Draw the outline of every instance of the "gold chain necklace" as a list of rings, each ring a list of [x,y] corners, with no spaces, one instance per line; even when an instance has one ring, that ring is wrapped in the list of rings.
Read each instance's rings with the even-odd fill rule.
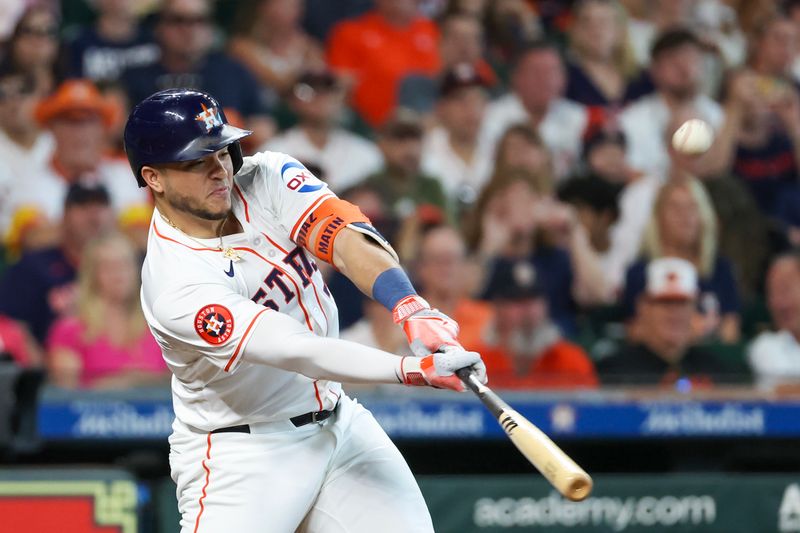
[[[219,244],[216,246],[217,251],[222,252],[224,257],[234,262],[238,262],[241,258],[240,253],[232,247],[224,247],[222,237],[222,233],[224,226],[228,219],[227,215],[221,224],[218,233]],[[162,219],[169,225],[174,228],[192,241],[204,248],[208,246],[206,243],[201,242],[189,235],[162,213],[159,213]]]

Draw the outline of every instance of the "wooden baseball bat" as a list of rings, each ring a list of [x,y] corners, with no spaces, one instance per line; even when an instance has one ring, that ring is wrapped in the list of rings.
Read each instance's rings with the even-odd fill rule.
[[[455,371],[458,376],[478,397],[493,415],[513,443],[519,450],[563,496],[573,501],[581,501],[590,494],[593,484],[591,477],[556,445],[549,437],[524,417],[513,409],[487,386],[480,383],[468,367]]]

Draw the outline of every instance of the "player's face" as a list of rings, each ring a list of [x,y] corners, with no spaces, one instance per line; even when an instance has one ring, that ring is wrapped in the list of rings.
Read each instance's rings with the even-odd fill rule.
[[[200,159],[163,165],[160,170],[163,198],[172,208],[192,215],[205,220],[223,220],[231,210],[231,195],[233,180],[233,167],[228,147]]]

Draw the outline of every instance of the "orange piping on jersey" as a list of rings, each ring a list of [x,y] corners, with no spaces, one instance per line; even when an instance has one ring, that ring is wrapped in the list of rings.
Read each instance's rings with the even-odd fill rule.
[[[278,265],[270,261],[253,249],[244,247],[236,247],[233,249],[238,250],[247,251],[258,257],[283,273],[293,285],[298,299],[298,302],[304,314],[306,323],[309,330],[313,332],[313,328],[310,322],[310,316],[302,300],[302,294],[297,283],[288,272],[284,270]]]
[[[158,237],[168,241],[170,241],[195,251],[208,251],[221,252],[221,250],[214,248],[199,248],[193,247],[171,238],[164,235],[159,232],[154,222],[153,227],[155,233]]]
[[[316,398],[317,401],[319,406],[319,410],[323,410],[323,406],[319,393],[318,385],[317,384],[318,380],[314,380],[313,384]]]
[[[312,280],[311,284],[315,297],[320,309],[324,316],[326,321],[325,330],[328,331],[329,323],[327,315],[321,302],[317,291],[316,286]],[[270,238],[265,232],[261,232],[264,237],[274,246],[278,248],[279,250],[287,256],[289,252],[277,243]]]
[[[236,192],[240,198],[244,206],[244,208],[245,218],[247,222],[250,222],[249,212],[249,208],[248,204],[243,195],[243,194],[239,188],[235,183],[233,187]]]
[[[266,233],[262,232],[261,233],[273,246],[277,247],[280,251],[286,255],[288,255],[289,252],[284,248],[270,238]]]
[[[210,468],[206,465],[206,460],[210,460],[211,440],[211,433],[208,433],[207,440],[207,447],[206,458],[202,462],[202,466],[206,473],[205,484],[202,489],[202,493],[199,499],[200,510],[197,516],[194,529],[194,533],[197,533],[199,527],[200,519],[204,510],[204,505],[203,500],[207,495],[206,491],[209,484]]]
[[[249,333],[252,328],[255,324],[260,315],[269,310],[265,308],[258,312],[252,320],[246,329],[242,337],[237,345],[235,350],[233,354],[228,361],[224,369],[225,372],[228,372],[233,363],[236,359],[241,349],[245,343]]]
[[[298,230],[309,214],[325,200],[331,197],[336,197],[332,194],[327,194],[320,197],[311,204],[297,220],[291,231],[290,235],[290,239],[295,242],[295,237]]]

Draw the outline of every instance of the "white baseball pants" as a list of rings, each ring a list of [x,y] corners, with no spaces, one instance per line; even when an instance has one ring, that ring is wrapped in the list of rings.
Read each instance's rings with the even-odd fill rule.
[[[354,400],[343,395],[336,413],[323,423],[313,423],[297,428],[288,421],[251,425],[251,433],[201,433],[175,421],[170,439],[170,462],[173,479],[176,483],[182,533],[291,533],[296,531],[311,533],[432,533],[433,528],[430,516],[416,481],[402,456],[371,414]]]

